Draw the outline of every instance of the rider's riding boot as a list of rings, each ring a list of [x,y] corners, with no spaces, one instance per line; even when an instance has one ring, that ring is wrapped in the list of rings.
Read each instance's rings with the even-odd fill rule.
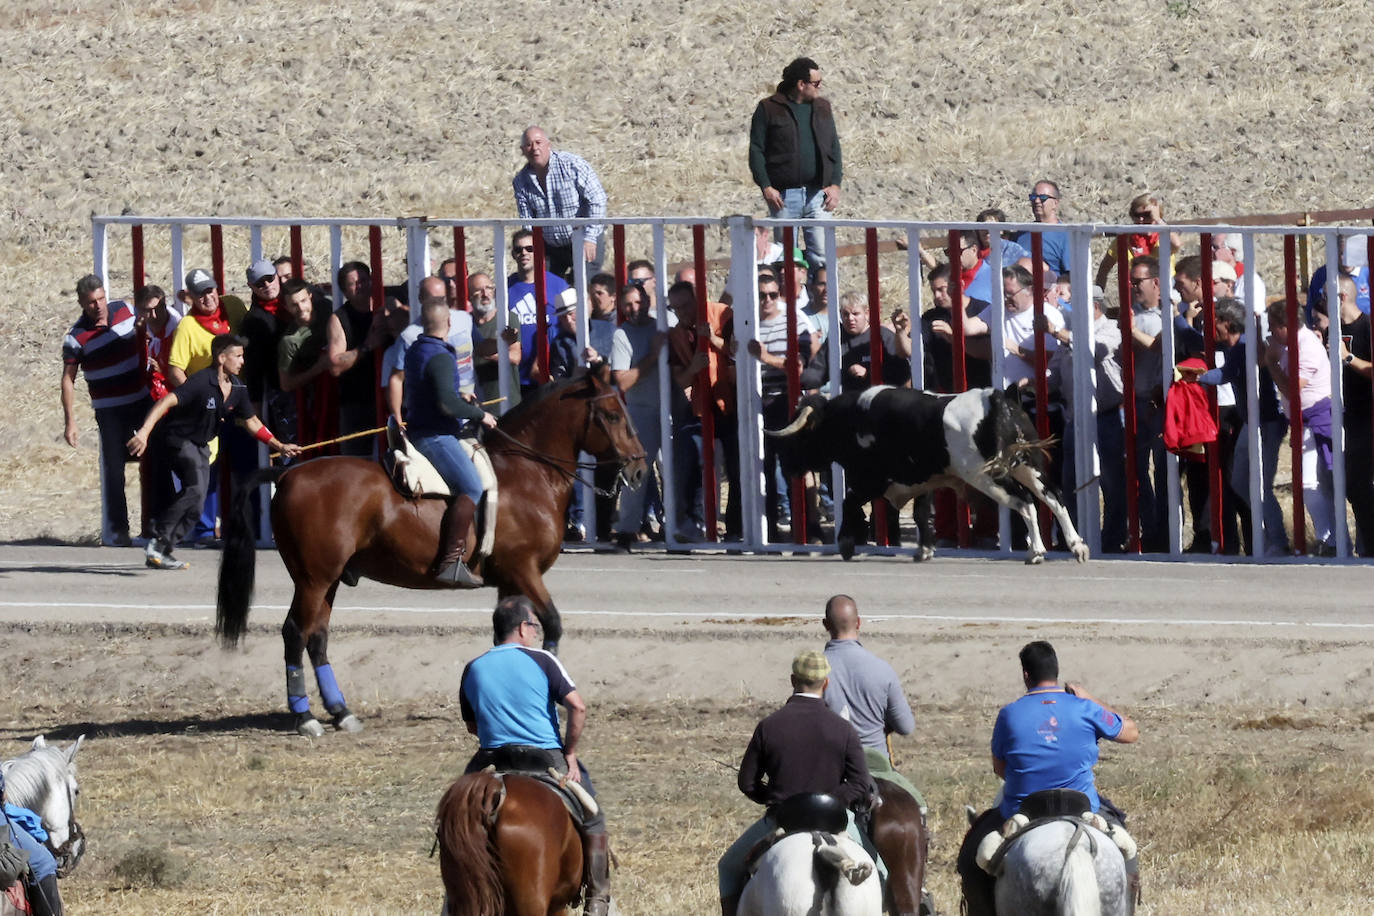
[[[466,543],[466,533],[472,524],[476,507],[471,497],[459,494],[447,507],[441,522],[438,558],[430,571],[435,579],[444,584],[471,587],[483,586],[483,579],[471,572],[463,562]]]
[[[63,907],[60,894],[58,890],[56,875],[49,875],[36,884],[31,886],[35,891],[30,897],[30,902],[34,916],[63,916]]]
[[[736,916],[739,902],[741,895],[738,894],[727,897],[720,898],[722,916]]]
[[[607,916],[610,902],[608,838],[605,833],[586,835],[584,839],[585,872],[586,882],[586,900],[583,912],[585,916]]]
[[[1141,899],[1141,879],[1138,871],[1128,868],[1127,881],[1127,914],[1134,914]],[[1134,865],[1135,860],[1131,860],[1127,865]]]

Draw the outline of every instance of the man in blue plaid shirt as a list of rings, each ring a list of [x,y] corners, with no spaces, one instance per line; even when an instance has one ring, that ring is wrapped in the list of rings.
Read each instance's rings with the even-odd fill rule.
[[[545,130],[532,125],[522,135],[521,150],[528,164],[513,177],[513,188],[518,214],[523,219],[574,218],[604,218],[607,212],[607,198],[596,172],[583,158],[572,153],[553,151]],[[547,271],[570,280],[573,263],[572,226],[553,226],[543,228]],[[599,272],[602,259],[603,226],[588,226],[585,231],[583,256],[589,267],[588,276]]]

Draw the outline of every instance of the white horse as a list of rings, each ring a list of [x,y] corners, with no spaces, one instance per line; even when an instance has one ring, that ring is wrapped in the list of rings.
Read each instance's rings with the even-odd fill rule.
[[[79,790],[74,759],[85,739],[83,735],[65,749],[48,745],[43,735],[35,738],[32,749],[19,757],[0,763],[0,770],[4,776],[6,802],[29,809],[40,816],[44,830],[48,832],[47,845],[57,860],[59,876],[66,876],[74,869],[85,850],[85,837],[76,819],[75,809]]]
[[[784,837],[760,857],[757,869],[743,891],[738,904],[737,916],[882,916],[882,899],[880,880],[872,860],[862,847],[845,835],[819,834],[800,832]],[[824,841],[835,840],[833,847]]]
[[[1036,826],[1014,840],[1003,858],[994,889],[998,913],[1053,914],[1057,916],[1127,916],[1131,911],[1123,853],[1111,837],[1088,824],[1070,819],[1058,819]]]

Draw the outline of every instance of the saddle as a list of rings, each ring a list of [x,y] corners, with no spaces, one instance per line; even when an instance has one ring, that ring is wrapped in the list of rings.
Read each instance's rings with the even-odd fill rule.
[[[520,746],[507,746],[495,750],[497,757],[484,769],[500,777],[508,775],[521,775],[545,784],[557,794],[576,824],[580,826],[585,820],[595,817],[599,810],[597,802],[580,784],[569,781],[566,776],[549,764],[548,752],[538,748],[528,748]]]
[[[1068,789],[1052,789],[1033,793],[1024,799],[1017,813],[1007,820],[998,831],[988,834],[979,844],[976,854],[977,864],[986,872],[995,877],[1001,873],[1003,861],[1017,839],[1039,826],[1055,821],[1065,821],[1079,827],[1090,826],[1107,835],[1119,849],[1125,859],[1135,858],[1138,846],[1122,825],[1109,820],[1091,811],[1091,802],[1084,793]]]
[[[775,830],[755,844],[745,857],[745,866],[751,877],[755,872],[764,854],[785,837],[801,833],[811,833],[814,854],[857,887],[872,874],[873,866],[866,862],[854,862],[838,845],[836,837],[845,833],[848,825],[848,812],[844,803],[832,795],[820,793],[802,793],[769,808],[768,814],[777,826]]]
[[[392,417],[388,419],[387,430],[388,446],[382,457],[382,464],[397,491],[406,499],[446,499],[452,496],[451,490],[427,458],[412,446],[403,430]],[[477,542],[471,564],[475,565],[480,559],[490,555],[494,542],[498,505],[498,481],[488,454],[476,439],[459,439],[460,445],[472,460],[482,481],[483,493],[474,520]]]

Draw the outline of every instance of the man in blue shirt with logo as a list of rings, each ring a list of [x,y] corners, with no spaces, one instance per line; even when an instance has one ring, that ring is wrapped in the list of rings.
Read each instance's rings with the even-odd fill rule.
[[[464,771],[472,774],[494,764],[498,770],[521,770],[545,773],[550,766],[595,796],[589,773],[575,752],[586,721],[587,708],[561,661],[551,653],[538,647],[544,635],[532,602],[526,596],[513,596],[500,600],[493,614],[494,647],[468,664],[463,671],[460,690],[460,707],[466,729],[479,737],[480,748]],[[599,808],[596,814],[582,821],[587,881],[585,915],[606,916],[610,895],[604,811]],[[567,709],[567,728],[560,741],[555,703]]]
[[[1033,641],[1019,652],[1026,694],[1000,710],[991,742],[993,772],[1005,780],[999,805],[982,813],[970,828],[959,853],[957,863],[969,916],[993,916],[993,878],[979,867],[974,856],[983,837],[996,830],[1020,809],[1022,802],[1033,793],[1050,789],[1071,789],[1086,795],[1094,812],[1105,807],[1104,816],[1125,820],[1109,801],[1104,803],[1095,789],[1093,768],[1098,759],[1098,741],[1103,738],[1125,744],[1136,742],[1140,733],[1134,721],[1088,695],[1079,684],[1058,685],[1058,662],[1054,648],[1047,641]],[[1134,886],[1135,880],[1133,862],[1127,865]]]

